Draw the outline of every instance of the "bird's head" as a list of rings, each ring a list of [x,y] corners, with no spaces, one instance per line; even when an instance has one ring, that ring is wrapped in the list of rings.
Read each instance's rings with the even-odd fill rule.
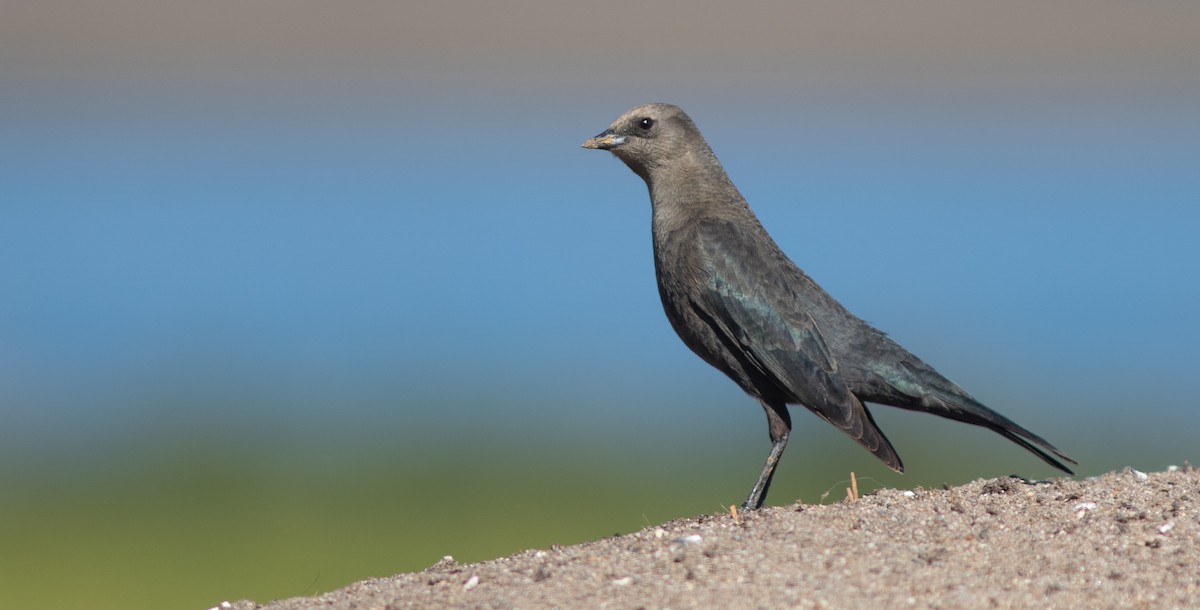
[[[692,120],[677,106],[659,103],[652,103],[638,106],[629,110],[616,119],[606,130],[584,142],[581,146],[591,149],[608,150],[620,159],[636,173],[648,181],[656,168],[673,165],[680,158],[698,150],[706,150],[707,146]]]

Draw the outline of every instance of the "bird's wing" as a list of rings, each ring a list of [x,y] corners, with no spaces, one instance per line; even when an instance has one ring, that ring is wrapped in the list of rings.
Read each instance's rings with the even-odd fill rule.
[[[849,389],[839,374],[837,361],[828,348],[820,329],[796,296],[792,272],[800,273],[768,240],[745,239],[740,227],[714,222],[697,230],[696,244],[708,269],[708,281],[694,305],[719,335],[740,349],[765,377],[773,381],[794,402],[800,403],[853,438],[895,470],[902,469],[900,460],[861,402]]]

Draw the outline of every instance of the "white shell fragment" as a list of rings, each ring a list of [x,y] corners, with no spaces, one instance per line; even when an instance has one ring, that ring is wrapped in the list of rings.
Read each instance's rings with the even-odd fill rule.
[[[688,545],[699,544],[703,538],[697,534],[692,534],[673,539],[671,544]]]

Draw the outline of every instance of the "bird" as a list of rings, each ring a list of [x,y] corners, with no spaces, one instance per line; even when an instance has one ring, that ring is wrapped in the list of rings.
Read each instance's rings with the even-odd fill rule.
[[[667,319],[684,344],[707,363],[725,374],[760,403],[766,415],[771,451],[742,508],[761,509],[792,429],[788,405],[801,405],[846,434],[896,472],[903,472],[902,461],[867,409],[866,402],[924,412],[990,429],[1029,451],[1063,473],[1074,474],[1063,462],[1078,464],[1041,437],[992,410],[882,332],[851,313],[800,269],[771,238],[730,178],[692,119],[677,105],[653,103],[636,106],[618,117],[607,129],[582,143],[583,148],[609,151],[645,182],[651,202],[653,254],[657,286]]]

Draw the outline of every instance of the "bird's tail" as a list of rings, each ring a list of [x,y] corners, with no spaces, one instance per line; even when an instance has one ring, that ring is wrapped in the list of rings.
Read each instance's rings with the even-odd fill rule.
[[[1078,465],[1075,461],[1067,456],[1046,440],[979,402],[955,384],[928,367],[905,366],[909,373],[920,379],[922,391],[914,404],[896,404],[902,408],[924,411],[958,421],[988,428],[1029,451],[1050,465],[1070,475],[1075,473],[1062,462]]]

